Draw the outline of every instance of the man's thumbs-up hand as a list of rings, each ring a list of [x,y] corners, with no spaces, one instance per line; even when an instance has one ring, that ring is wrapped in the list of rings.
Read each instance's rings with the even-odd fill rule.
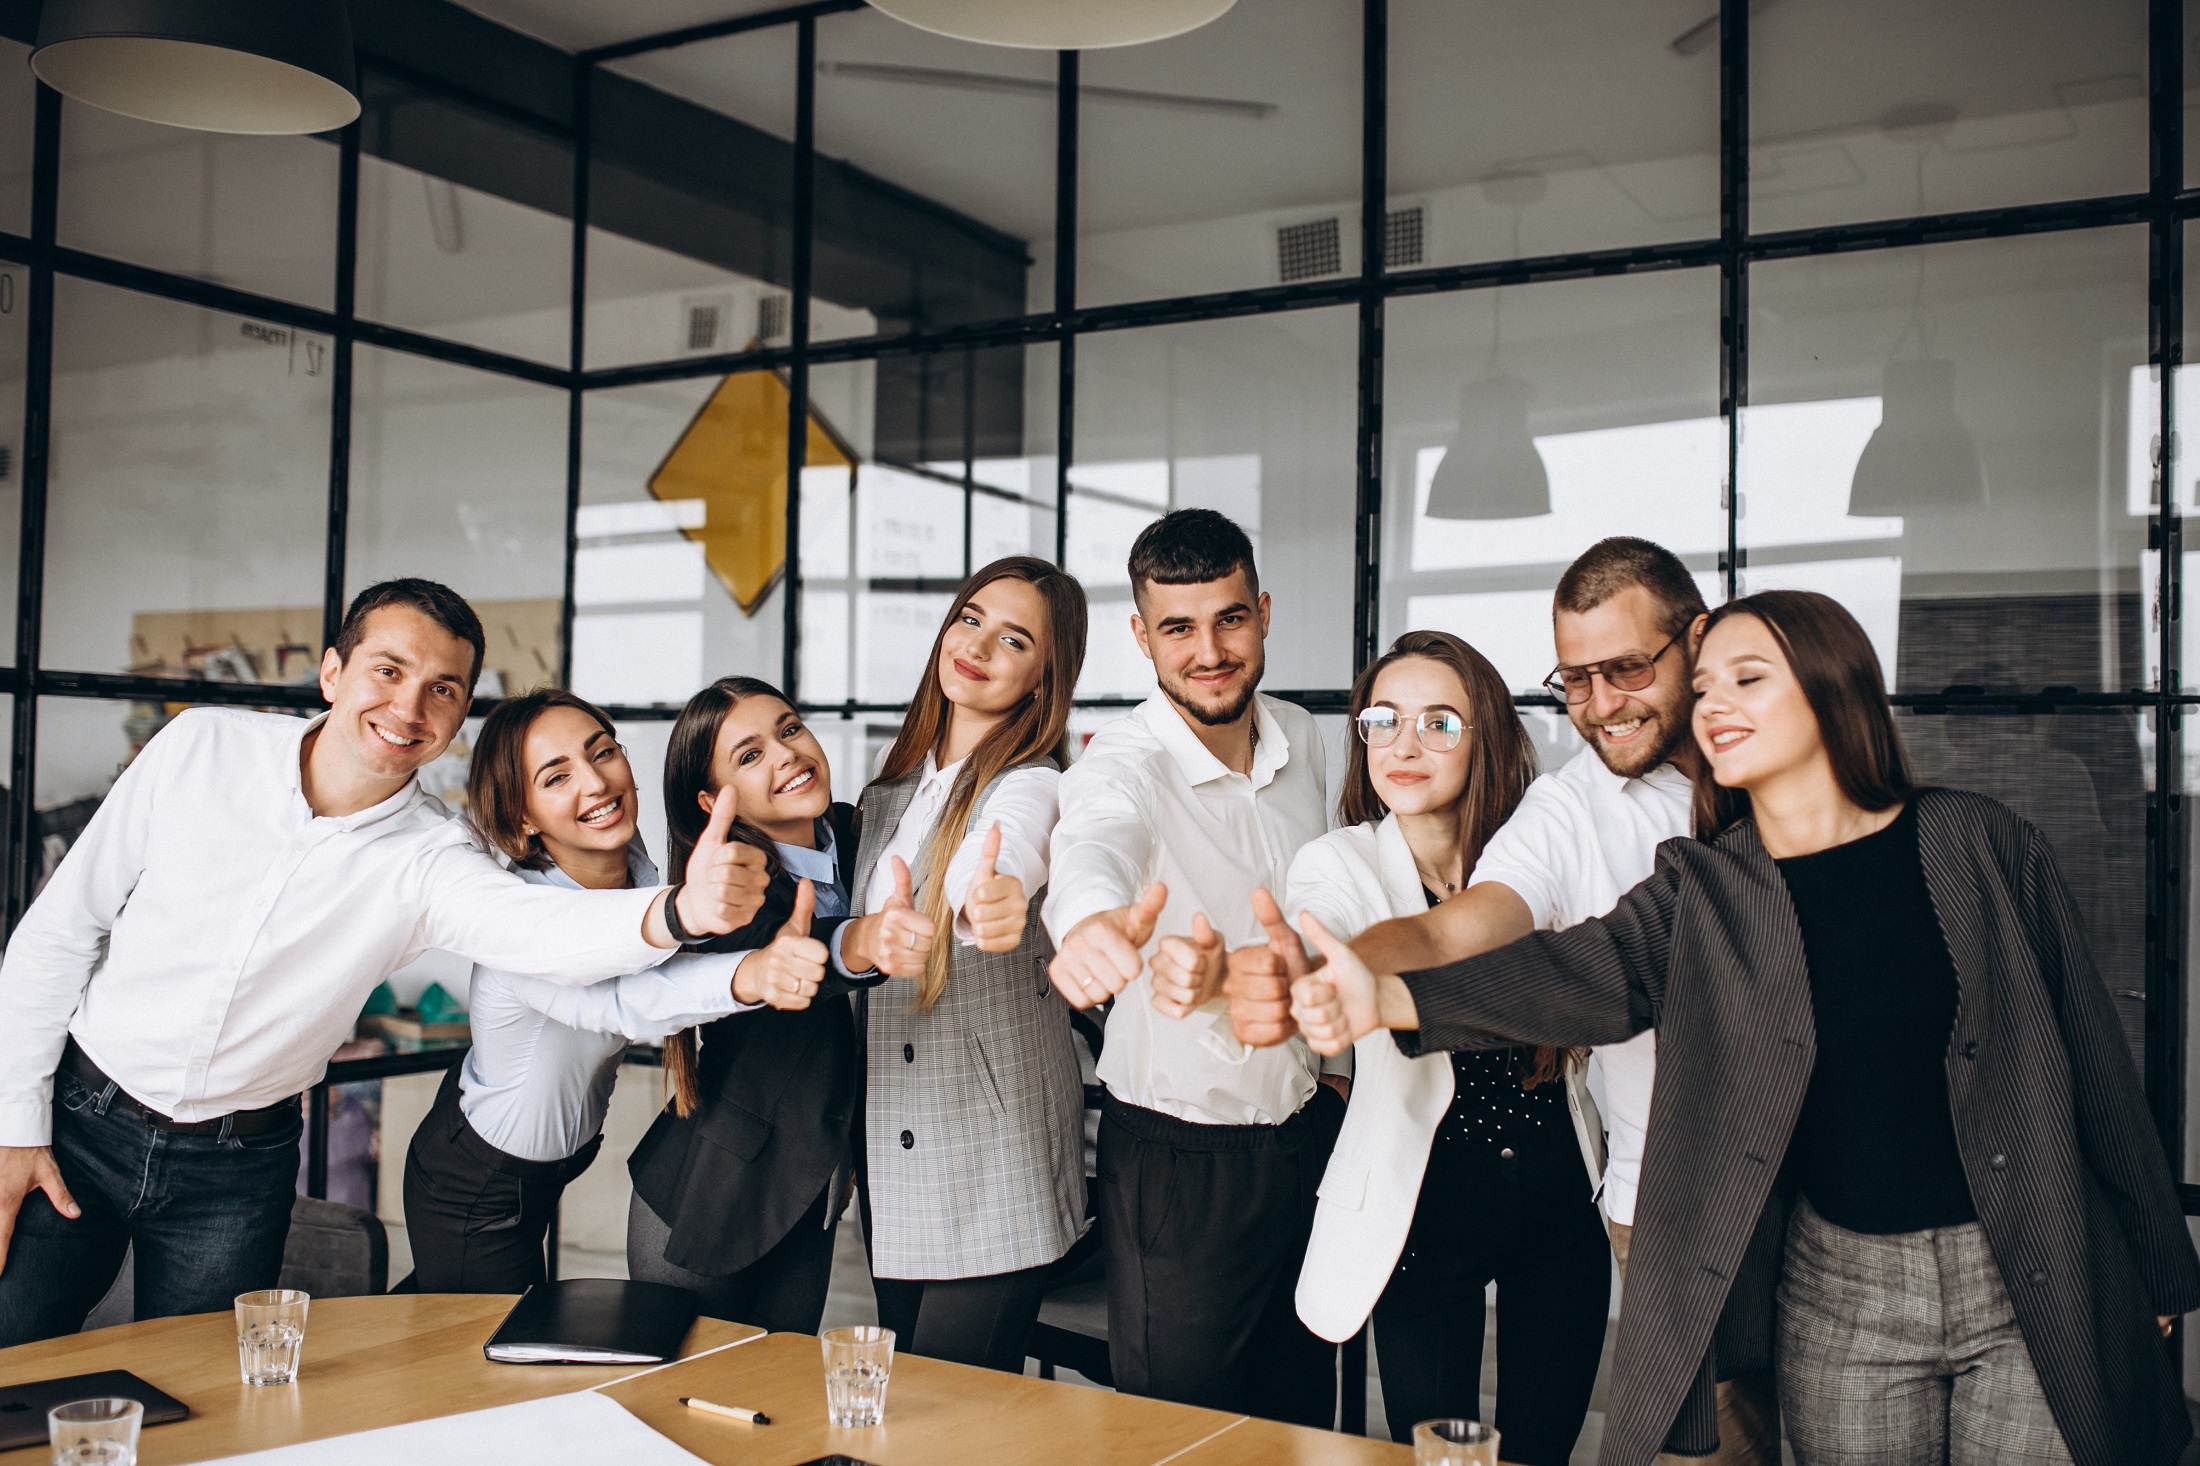
[[[781,1010],[798,1010],[808,1007],[821,984],[829,954],[825,944],[808,935],[816,903],[814,886],[807,878],[799,881],[792,912],[769,945],[744,957],[735,972],[732,991],[737,1000],[751,1004],[762,1003]]]
[[[1226,973],[1224,944],[1203,912],[1195,914],[1190,937],[1167,936],[1161,940],[1148,964],[1152,981],[1151,1002],[1155,1010],[1165,1016],[1180,1019],[1218,997]]]
[[[1022,940],[1030,901],[1020,877],[997,874],[997,864],[1001,843],[1001,829],[997,822],[989,829],[981,849],[979,863],[963,905],[963,915],[970,924],[978,949],[991,953],[1013,952]]]
[[[1074,1007],[1089,1008],[1106,1001],[1122,991],[1144,969],[1143,947],[1152,937],[1156,922],[1167,901],[1167,887],[1155,882],[1146,888],[1134,905],[1102,911],[1086,917],[1066,934],[1049,968],[1050,979]]]
[[[1251,910],[1270,939],[1265,943],[1230,951],[1222,991],[1229,999],[1233,1030],[1242,1043],[1256,1047],[1280,1044],[1298,1031],[1291,1014],[1293,981],[1309,972],[1309,963],[1298,935],[1289,928],[1273,895],[1263,888],[1254,890]]]
[[[679,924],[697,937],[730,933],[746,925],[761,907],[769,880],[764,854],[758,847],[729,837],[739,807],[733,787],[721,787],[711,806],[709,823],[690,854],[683,883],[677,893]]]

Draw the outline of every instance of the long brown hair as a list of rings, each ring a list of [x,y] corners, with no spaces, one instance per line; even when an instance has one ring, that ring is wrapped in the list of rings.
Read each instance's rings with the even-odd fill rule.
[[[987,733],[967,759],[919,859],[923,885],[917,903],[942,936],[935,941],[915,995],[917,1011],[930,1010],[945,989],[954,949],[945,886],[946,869],[966,835],[979,796],[1002,771],[1045,757],[1065,764],[1068,716],[1087,641],[1087,606],[1082,586],[1064,570],[1045,560],[1020,555],[1001,558],[974,572],[958,590],[933,643],[908,712],[879,772],[880,781],[907,777],[944,746],[953,711],[939,679],[938,668],[945,635],[967,605],[985,586],[1002,579],[1019,579],[1035,587],[1047,609],[1047,625],[1042,633],[1042,673],[1036,688]]]
[[[1765,625],[1781,648],[1812,711],[1838,787],[1859,808],[1876,811],[1904,802],[1915,792],[1900,738],[1893,720],[1880,661],[1867,634],[1846,607],[1822,593],[1795,590],[1769,590],[1727,602],[1709,614],[1702,635],[1733,615],[1749,615]],[[1705,758],[1694,777],[1693,811],[1696,836],[1709,841],[1751,814],[1750,798],[1745,790],[1718,785]]]
[[[1368,665],[1356,678],[1349,695],[1349,715],[1354,721],[1372,703],[1376,681],[1384,670],[1412,657],[1435,662],[1455,674],[1470,704],[1460,710],[1473,737],[1466,784],[1459,801],[1463,863],[1470,873],[1487,841],[1514,812],[1536,774],[1537,757],[1504,679],[1484,656],[1460,638],[1442,631],[1419,630],[1403,633],[1385,654]],[[1346,740],[1346,768],[1338,805],[1341,824],[1377,824],[1388,812],[1372,780],[1367,747],[1355,731]],[[1565,1061],[1560,1049],[1537,1046],[1522,1086],[1529,1089],[1559,1077]]]
[[[500,701],[487,716],[474,741],[467,776],[468,822],[484,842],[504,854],[517,869],[542,870],[553,864],[539,834],[527,834],[526,800],[531,781],[525,765],[524,743],[534,721],[551,708],[569,708],[585,714],[616,739],[614,723],[598,706],[560,689],[541,689]]]
[[[697,795],[717,788],[711,765],[723,720],[741,701],[760,696],[792,705],[776,686],[754,677],[728,676],[714,682],[692,696],[675,721],[668,740],[663,784],[668,843],[666,878],[674,884],[682,880],[690,854],[708,826],[709,816],[702,808]],[[676,1115],[693,1114],[700,1101],[696,1030],[689,1028],[663,1040],[663,1064]],[[777,877],[783,865],[773,840],[737,815],[729,837],[762,850],[769,876]]]

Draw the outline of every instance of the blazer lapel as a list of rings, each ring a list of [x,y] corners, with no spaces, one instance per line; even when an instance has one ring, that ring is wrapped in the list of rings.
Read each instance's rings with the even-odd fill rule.
[[[865,915],[865,897],[873,871],[886,845],[890,841],[922,778],[921,767],[896,780],[875,782],[863,791],[860,812],[860,838],[853,884],[850,891],[850,915]]]
[[[1416,863],[1399,827],[1395,814],[1388,814],[1376,830],[1378,866],[1383,892],[1393,916],[1411,915],[1427,910],[1427,901]]]

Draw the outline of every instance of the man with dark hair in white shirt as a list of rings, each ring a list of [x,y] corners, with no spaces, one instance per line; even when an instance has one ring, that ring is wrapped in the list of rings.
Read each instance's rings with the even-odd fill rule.
[[[1098,1163],[1114,1384],[1123,1391],[1329,1427],[1335,1403],[1334,1352],[1297,1320],[1292,1292],[1310,1230],[1317,1187],[1342,1118],[1344,1082],[1301,1042],[1252,1051],[1235,1039],[1221,995],[1224,943],[1259,940],[1249,893],[1282,879],[1299,847],[1327,831],[1324,751],[1312,718],[1299,707],[1258,695],[1270,609],[1244,532],[1214,510],[1188,509],[1165,516],[1142,532],[1130,555],[1134,637],[1154,666],[1160,691],[1095,737],[1061,781],[1044,920],[1058,947],[1050,972],[1062,995],[1081,1008],[1114,999],[1098,1074],[1105,1086]]]
[[[400,579],[361,592],[319,671],[329,711],[311,721],[233,708],[190,709],[156,735],[126,770],[14,932],[0,966],[0,1347],[77,1330],[134,1245],[134,1301],[139,1319],[228,1308],[235,1293],[276,1284],[299,1167],[300,1091],[317,1082],[375,984],[428,948],[445,948],[499,968],[567,983],[588,983],[647,967],[688,939],[738,929],[757,909],[765,884],[760,853],[725,837],[734,802],[725,796],[679,887],[627,891],[573,892],[524,883],[477,847],[414,777],[461,729],[484,656],[481,624],[461,597],[434,582]]]

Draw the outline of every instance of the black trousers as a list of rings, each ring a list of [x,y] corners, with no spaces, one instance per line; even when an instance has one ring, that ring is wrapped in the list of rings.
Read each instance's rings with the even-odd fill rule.
[[[515,1157],[490,1144],[472,1128],[459,1107],[459,1069],[449,1070],[429,1113],[414,1134],[404,1167],[403,1196],[408,1236],[414,1256],[414,1286],[421,1292],[517,1293],[546,1278],[545,1235],[567,1185],[588,1169],[602,1147],[600,1133],[570,1159],[538,1162]]]
[[[664,1255],[671,1227],[636,1194],[630,1202],[627,1242],[629,1276],[636,1280],[663,1283],[687,1289],[702,1298],[704,1312],[714,1317],[751,1324],[771,1332],[818,1333],[827,1298],[833,1262],[834,1230],[824,1225],[832,1189],[829,1184],[791,1229],[772,1249],[745,1268],[723,1275],[696,1273],[667,1261]]]
[[[1524,1466],[1566,1466],[1589,1407],[1608,1319],[1612,1251],[1570,1130],[1539,1151],[1510,1161],[1441,1144],[1433,1149],[1404,1252],[1372,1315],[1385,1410],[1394,1441],[1409,1442],[1416,1421],[1453,1416],[1479,1419],[1486,1285],[1497,1282],[1497,1425],[1504,1460]]]
[[[1044,1266],[998,1274],[956,1279],[914,1280],[872,1278],[880,1325],[895,1332],[897,1351],[1018,1374],[1023,1372],[1029,1335],[1038,1315],[1051,1267]],[[858,1188],[859,1213],[867,1255],[871,1245],[870,1199],[867,1188]]]
[[[1293,1297],[1316,1206],[1316,1192],[1343,1118],[1343,1099],[1322,1084],[1299,1112],[1281,1125],[1197,1125],[1105,1096],[1099,1138],[1098,1179],[1108,1283],[1110,1360],[1117,1390],[1327,1429],[1335,1422],[1337,1351],[1298,1321]]]

